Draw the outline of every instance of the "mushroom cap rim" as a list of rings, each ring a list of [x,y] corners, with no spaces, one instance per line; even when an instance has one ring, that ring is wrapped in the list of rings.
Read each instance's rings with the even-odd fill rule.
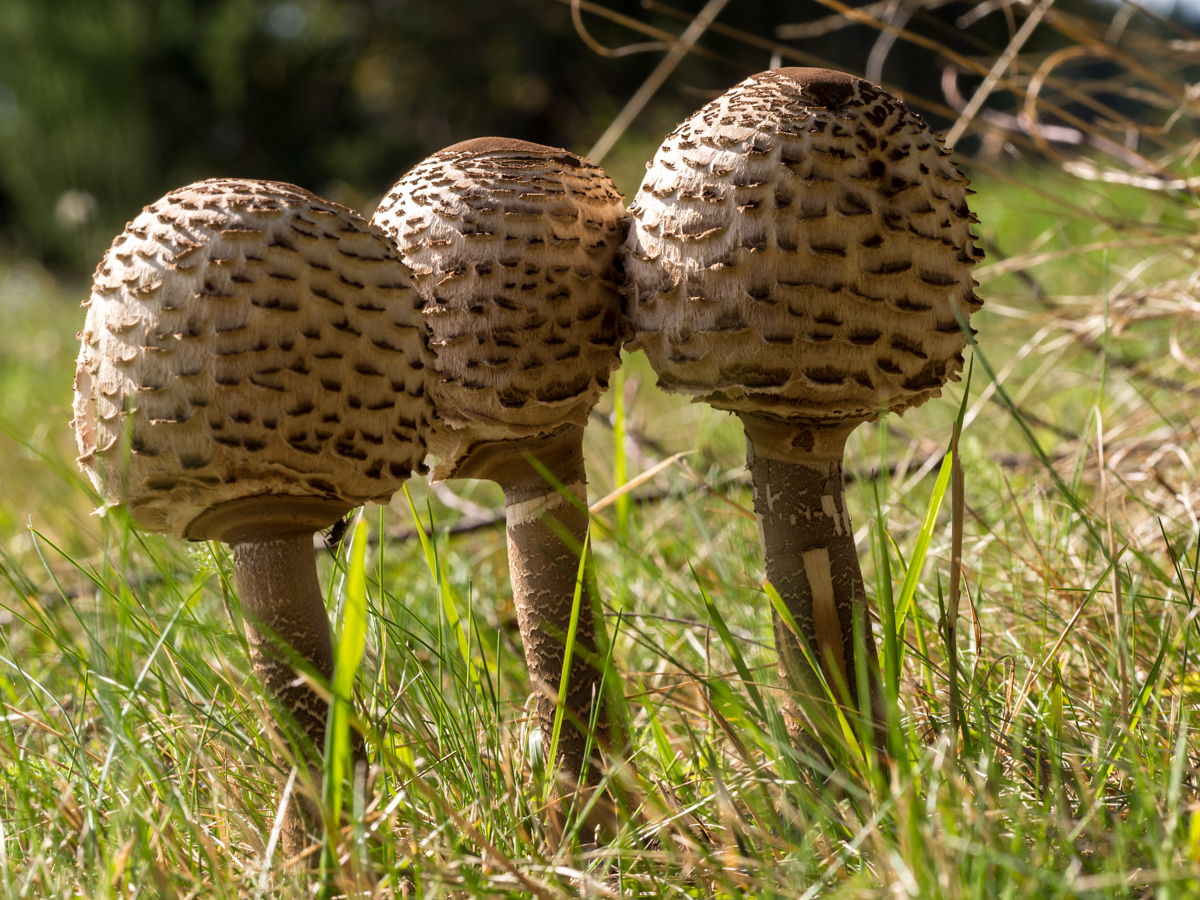
[[[186,525],[182,537],[190,541],[216,540],[231,544],[266,541],[314,533],[331,527],[359,504],[349,501],[326,497],[282,494],[259,494],[214,504]]]

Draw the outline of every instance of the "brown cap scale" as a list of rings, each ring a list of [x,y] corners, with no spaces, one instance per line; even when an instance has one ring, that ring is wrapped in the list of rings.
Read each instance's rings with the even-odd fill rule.
[[[841,464],[847,435],[860,423],[922,404],[959,375],[966,340],[959,323],[980,306],[969,270],[982,253],[974,247],[967,184],[937,136],[900,101],[862,79],[822,69],[780,69],[754,75],[699,111],[670,134],[654,158],[633,206],[625,260],[635,340],[629,346],[646,351],[664,388],[739,414],[745,425],[768,571],[835,683],[840,677],[856,699],[852,632],[853,600],[865,596],[842,490]],[[781,656],[789,669],[785,637],[781,633]]]
[[[437,372],[429,388],[441,421],[430,436],[431,451],[440,457],[434,478],[469,477],[495,480],[505,490],[511,577],[530,672],[539,695],[539,715],[548,742],[563,663],[563,640],[569,621],[582,541],[588,524],[582,436],[587,417],[619,363],[625,324],[613,266],[626,229],[622,197],[600,167],[564,150],[508,139],[484,138],[449,147],[414,167],[385,198],[372,220],[395,238],[424,300]],[[586,585],[568,696],[568,722],[559,743],[563,773],[576,778],[584,764],[585,724],[599,675],[587,657],[596,648]],[[577,499],[574,503],[558,493],[526,458],[531,454]],[[589,780],[595,782],[598,766],[593,764]]]
[[[237,578],[257,672],[322,749],[326,704],[297,681],[274,642],[283,641],[328,679],[332,672],[329,625],[316,573],[311,536],[365,501],[385,502],[422,461],[431,411],[426,393],[424,328],[407,270],[389,239],[353,212],[286,183],[215,179],[176,190],[142,212],[115,241],[97,271],[76,367],[74,421],[82,466],[107,502],[124,502],[142,527],[194,540],[215,539],[233,543]]]

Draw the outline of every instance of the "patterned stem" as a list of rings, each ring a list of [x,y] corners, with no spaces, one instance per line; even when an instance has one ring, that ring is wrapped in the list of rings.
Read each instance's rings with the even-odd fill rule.
[[[552,488],[534,466],[526,461],[507,467],[503,477],[497,477],[505,492],[510,575],[528,669],[538,698],[537,705],[544,749],[550,750],[582,546],[588,529],[581,428],[571,427],[557,442],[536,455],[565,489],[562,493]],[[603,772],[603,751],[615,748],[606,702],[599,695],[601,678],[588,573],[585,573],[561,730],[557,750],[559,803],[574,795],[576,809],[584,808]],[[587,823],[589,827],[612,832],[615,826],[615,809],[610,798],[601,797]],[[589,725],[596,702],[600,704],[590,758],[586,754]],[[561,830],[561,809],[554,809],[551,818],[556,832]],[[583,785],[579,782],[586,758],[587,770]]]
[[[845,497],[842,456],[849,427],[823,433],[803,426],[794,428],[791,438],[782,441],[779,427],[743,416],[747,437],[747,458],[754,485],[754,503],[764,550],[767,574],[794,620],[827,681],[845,708],[859,709],[859,688],[855,662],[854,616],[860,616],[867,660],[868,693],[877,747],[886,749],[886,721],[878,676],[877,652],[866,612],[866,594]],[[775,614],[774,621],[781,672],[793,693],[818,700],[824,695],[793,634]]]
[[[296,737],[313,782],[319,786],[328,708],[327,702],[299,678],[290,661],[303,658],[326,682],[333,678],[333,656],[330,626],[316,571],[312,534],[307,534],[260,542],[237,543],[232,550],[253,670],[268,692],[289,715],[277,722],[283,734]],[[312,798],[294,794],[285,816],[281,838],[284,853],[292,857],[304,850],[311,840],[320,840],[321,822],[320,809]],[[355,740],[355,757],[362,755],[361,740]],[[304,732],[294,735],[292,721]]]

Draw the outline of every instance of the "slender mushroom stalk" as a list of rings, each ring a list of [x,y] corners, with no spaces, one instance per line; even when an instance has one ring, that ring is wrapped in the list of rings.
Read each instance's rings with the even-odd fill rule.
[[[441,459],[433,478],[478,478],[496,481],[505,493],[511,578],[528,667],[536,693],[544,747],[550,747],[582,546],[588,525],[582,439],[587,417],[619,363],[625,323],[612,265],[625,230],[622,198],[601,168],[566,151],[508,139],[484,138],[449,147],[415,167],[389,192],[373,218],[398,243],[425,304],[439,378],[429,388],[441,421],[430,434],[431,451]],[[612,750],[618,741],[601,696],[591,599],[584,580],[558,753],[561,798],[576,793],[576,806],[588,801],[603,769],[602,749]],[[600,798],[589,824],[613,829],[615,811],[608,798]],[[592,758],[585,753],[591,714],[600,703]]]
[[[284,714],[278,725],[300,745],[302,760],[316,775],[324,745],[327,704],[296,672],[296,661],[328,683],[334,673],[330,626],[317,576],[312,536],[366,501],[385,502],[422,461],[430,410],[426,393],[424,331],[405,268],[389,240],[355,213],[288,184],[216,179],[176,190],[145,210],[117,238],[96,273],[75,376],[74,422],[82,467],[108,502],[127,504],[134,519],[147,530],[231,544],[253,668]],[[291,805],[282,835],[285,853],[302,851],[320,820],[310,799]]]
[[[862,79],[823,69],[784,68],[753,76],[703,108],[669,135],[652,162],[634,204],[624,260],[636,339],[628,346],[645,350],[664,388],[736,413],[743,423],[768,574],[830,684],[848,707],[858,707],[853,617],[862,621],[868,672],[877,672],[863,584],[843,489],[842,461],[847,437],[860,423],[922,404],[961,372],[965,339],[959,323],[980,306],[969,271],[982,253],[973,244],[966,178],[960,175],[938,137],[897,99]],[[793,636],[775,616],[781,667],[792,691],[819,697],[822,693]],[[885,743],[884,710],[876,677],[867,685],[878,745]]]
[[[457,477],[493,479],[504,491],[510,577],[528,670],[537,695],[537,711],[545,751],[550,749],[565,658],[565,637],[569,635],[581,554],[589,523],[581,426],[572,423],[534,440],[507,442],[502,446],[477,448],[482,457],[460,470]],[[580,586],[580,604],[558,749],[562,796],[567,797],[579,790],[578,779],[587,758],[588,770],[585,785],[595,786],[605,768],[601,752],[619,750],[607,706],[598,695],[601,677],[589,586],[587,577]],[[603,796],[590,824],[615,833],[615,809]],[[586,748],[592,714],[597,712],[592,755],[588,760]],[[566,490],[549,485],[543,470],[550,473]],[[586,788],[575,800],[585,804],[592,794]],[[554,828],[561,832],[561,820],[555,819]]]

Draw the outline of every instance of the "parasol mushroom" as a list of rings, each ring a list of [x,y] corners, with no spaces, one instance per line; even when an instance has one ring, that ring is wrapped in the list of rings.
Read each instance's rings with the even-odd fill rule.
[[[504,490],[511,579],[527,663],[535,689],[544,747],[551,743],[581,551],[589,523],[582,440],[587,417],[619,363],[625,324],[613,266],[626,221],[622,198],[601,168],[566,151],[510,139],[482,138],[449,147],[414,167],[383,200],[373,220],[396,240],[425,304],[437,374],[429,390],[441,420],[430,434],[430,450],[440,458],[432,477],[491,479]],[[590,595],[585,578],[558,753],[564,797],[581,788],[581,801],[592,794],[578,781],[585,764],[590,717],[600,681]],[[615,740],[607,709],[601,701],[596,738],[611,747]],[[614,809],[601,799],[592,822],[610,828]],[[601,770],[600,757],[592,754],[585,783],[595,785]]]
[[[738,414],[743,424],[767,571],[833,689],[853,708],[859,696],[854,659],[854,617],[865,615],[865,591],[845,498],[842,465],[847,437],[859,424],[923,404],[962,371],[965,337],[959,322],[981,306],[969,270],[983,253],[974,247],[967,184],[938,137],[899,100],[865,80],[823,69],[785,68],[754,75],[700,110],[670,134],[656,154],[630,211],[633,218],[624,253],[635,349],[645,350],[663,388]],[[781,667],[793,691],[821,696],[810,667],[776,614],[775,627]],[[868,686],[878,742],[882,744],[884,713],[875,676]],[[869,621],[862,619],[869,673],[878,671]]]
[[[314,770],[324,746],[327,704],[292,668],[297,657],[328,682],[333,668],[330,627],[316,571],[313,536],[368,500],[384,503],[422,462],[430,410],[426,392],[424,329],[407,272],[390,241],[355,213],[286,183],[215,179],[182,187],[147,208],[117,238],[96,272],[77,365],[73,422],[80,450],[79,462],[108,503],[125,503],[141,527],[191,540],[221,540],[231,545],[253,668],[266,687],[313,742],[306,754]],[[316,822],[315,807],[292,804],[284,831],[284,851],[298,853]]]

